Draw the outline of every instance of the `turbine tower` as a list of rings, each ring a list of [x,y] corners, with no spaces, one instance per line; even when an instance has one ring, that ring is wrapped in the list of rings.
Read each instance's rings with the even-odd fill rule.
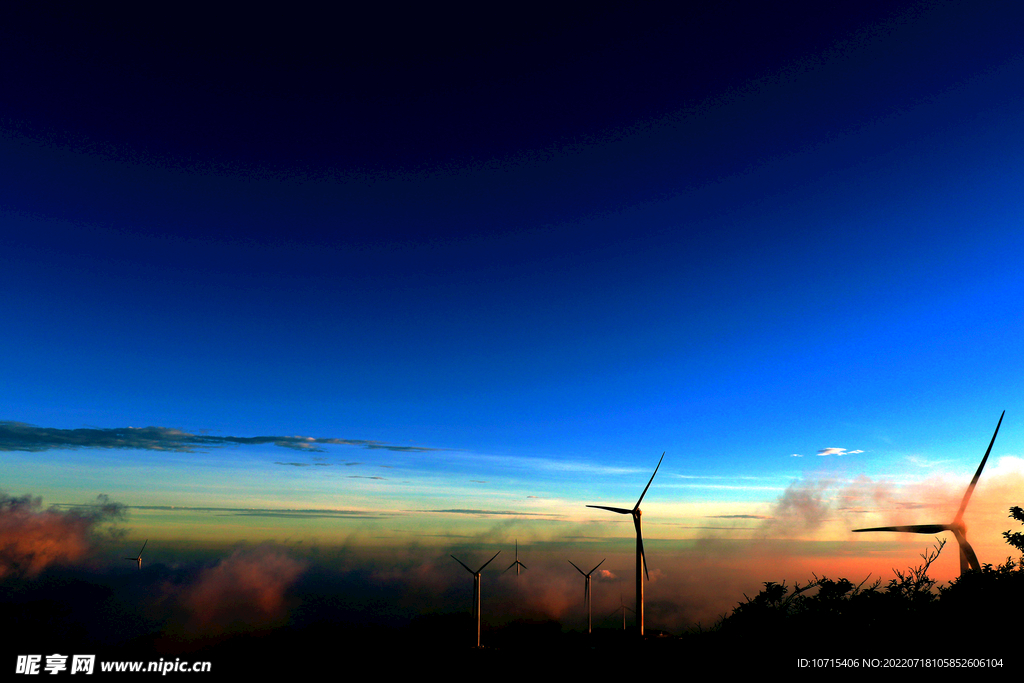
[[[474,576],[474,597],[473,608],[474,618],[476,625],[476,647],[480,648],[481,624],[481,597],[480,589],[481,573],[484,568],[500,554],[499,550],[492,558],[485,563],[475,572],[472,570],[460,560],[452,555],[450,556],[455,560]]]
[[[528,569],[525,565],[518,560],[518,542],[516,538],[516,552],[515,561],[504,571],[506,572],[512,568],[512,567],[516,567],[518,577],[520,573],[520,568],[524,569]]]
[[[935,534],[944,531],[952,531],[958,543],[961,575],[971,569],[980,571],[981,567],[976,555],[966,538],[966,527],[963,521],[963,516],[969,501],[978,482],[999,430],[1005,411],[1002,412],[987,450],[973,478],[964,495],[958,511],[953,521],[948,524],[932,524],[879,527],[852,530],[856,532],[891,531],[927,534]]]
[[[129,557],[124,559],[138,562],[138,567],[141,571],[142,557],[142,552],[148,543],[148,538],[144,543],[143,547],[141,548],[139,553],[137,557]]]
[[[592,604],[591,581],[591,576],[607,558],[605,558],[589,572],[585,573],[576,565],[570,560],[567,561],[578,570],[577,571],[585,577],[585,602],[587,607],[588,617],[588,635],[592,633]]]
[[[630,509],[593,505],[586,505],[589,507],[607,510],[620,514],[628,514],[632,516],[636,534],[636,613],[639,635],[644,636],[644,606],[643,577],[641,573],[641,564],[643,569],[643,574],[649,581],[649,576],[643,546],[641,519],[642,514],[640,505],[656,474],[664,457],[664,451],[655,471],[634,507]]]

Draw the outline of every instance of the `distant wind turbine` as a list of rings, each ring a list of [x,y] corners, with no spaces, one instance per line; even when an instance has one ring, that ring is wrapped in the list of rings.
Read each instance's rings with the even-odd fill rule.
[[[138,567],[141,571],[142,557],[142,553],[144,549],[148,543],[148,538],[144,543],[143,547],[141,548],[139,553],[137,557],[128,557],[123,559],[134,561],[138,562]]]
[[[524,569],[528,569],[525,565],[518,560],[518,542],[516,538],[516,550],[515,561],[504,571],[506,572],[512,568],[516,566],[517,576],[518,577],[520,573],[520,568]]]
[[[622,620],[623,630],[625,631],[626,626],[625,619],[625,612],[626,610],[636,613],[632,609],[624,605],[621,594],[620,592],[620,608],[617,608],[610,613],[606,618],[606,619],[617,613],[621,611],[622,613]]]
[[[895,526],[857,529],[852,531],[857,532],[889,531],[928,534],[935,534],[945,531],[952,531],[959,545],[960,567],[961,575],[971,569],[980,571],[981,567],[976,555],[966,538],[966,527],[963,521],[963,516],[969,501],[978,482],[999,430],[1005,411],[1002,412],[987,450],[973,478],[964,495],[958,511],[953,521],[948,524],[932,524]]]
[[[592,604],[591,579],[593,572],[596,571],[605,560],[604,559],[587,574],[570,560],[567,561],[581,574],[585,577],[585,602],[587,607],[588,619],[588,634],[592,633]]]
[[[474,619],[476,623],[476,647],[480,648],[481,626],[481,594],[480,590],[481,574],[482,570],[496,558],[500,551],[498,551],[492,558],[485,563],[475,572],[472,570],[460,560],[452,555],[450,556],[455,560],[474,576],[474,598],[473,607]]]
[[[656,474],[665,455],[664,451],[655,471],[634,507],[630,509],[593,505],[586,505],[589,507],[607,510],[620,514],[628,514],[632,516],[636,534],[636,613],[639,635],[644,636],[644,602],[643,579],[641,572],[641,564],[643,569],[643,574],[649,579],[645,554],[644,554],[641,523],[641,513],[640,505]]]

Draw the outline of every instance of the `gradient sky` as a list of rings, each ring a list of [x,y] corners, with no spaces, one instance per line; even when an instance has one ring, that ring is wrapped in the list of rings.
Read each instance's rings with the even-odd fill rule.
[[[1004,409],[1006,418],[967,521],[983,562],[1005,558],[1006,509],[1021,504],[1022,438],[1024,195],[1024,49],[1018,35],[1022,9],[1012,4],[856,2],[807,10],[741,2],[690,10],[589,3],[552,10],[524,5],[500,17],[423,6],[246,16],[183,11],[160,22],[82,10],[6,10],[0,25],[0,320],[0,420],[0,454],[7,493],[41,495],[46,504],[86,503],[100,493],[129,506],[129,539],[344,542],[365,548],[433,543],[442,558],[454,542],[475,557],[507,546],[612,539],[628,558],[632,525],[584,504],[633,505],[663,451],[666,459],[645,501],[645,532],[656,542],[786,539],[828,544],[825,566],[882,574],[913,561],[931,539],[852,536],[853,526],[949,521]],[[955,552],[940,571],[955,575]]]

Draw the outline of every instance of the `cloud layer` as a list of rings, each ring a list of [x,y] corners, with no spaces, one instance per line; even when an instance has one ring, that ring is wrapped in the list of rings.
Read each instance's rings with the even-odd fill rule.
[[[237,552],[201,573],[195,583],[184,589],[178,599],[189,614],[188,631],[210,634],[259,628],[279,624],[287,616],[286,592],[305,569],[305,564],[279,552],[268,550],[251,552]]]
[[[100,524],[122,518],[124,507],[101,495],[94,505],[75,507],[69,510],[42,509],[41,498],[28,495],[15,498],[0,492],[0,580],[9,576],[34,577],[52,564],[71,564],[81,561],[90,551]]]
[[[69,429],[45,428],[18,422],[2,421],[0,425],[0,451],[25,451],[34,452],[55,449],[94,448],[194,452],[198,449],[245,445],[271,445],[308,452],[324,452],[322,445],[344,445],[405,452],[424,452],[444,449],[394,445],[376,441],[356,439],[320,438],[297,436],[263,436],[247,437],[202,435],[161,427],[89,428]]]

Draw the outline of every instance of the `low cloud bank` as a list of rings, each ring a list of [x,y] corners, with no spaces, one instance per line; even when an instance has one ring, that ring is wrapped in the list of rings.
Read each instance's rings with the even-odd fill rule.
[[[32,578],[52,564],[76,564],[86,557],[100,533],[101,524],[123,518],[124,506],[110,501],[106,495],[98,496],[95,504],[61,510],[54,507],[43,510],[41,498],[28,495],[15,498],[0,491],[0,580],[12,576]]]
[[[286,593],[307,567],[305,563],[298,561],[279,551],[264,550],[246,552],[238,551],[214,566],[203,570],[192,585],[175,589],[179,601],[189,615],[187,627],[192,633],[214,634],[280,625],[287,617]]]

